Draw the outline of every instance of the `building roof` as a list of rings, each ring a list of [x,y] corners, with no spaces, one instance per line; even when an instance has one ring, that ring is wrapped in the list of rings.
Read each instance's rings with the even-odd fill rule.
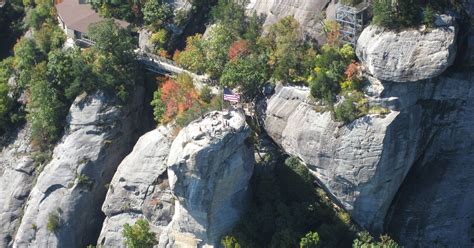
[[[83,33],[87,33],[88,28],[90,24],[96,23],[101,21],[105,18],[99,16],[92,8],[90,4],[80,4],[79,1],[81,0],[65,0],[60,3],[56,5],[57,13],[68,28]],[[115,19],[116,23],[123,28],[127,28],[129,25],[129,23],[124,21]]]

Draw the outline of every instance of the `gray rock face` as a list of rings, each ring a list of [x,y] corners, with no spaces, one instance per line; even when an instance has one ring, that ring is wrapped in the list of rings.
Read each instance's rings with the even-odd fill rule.
[[[361,34],[359,38],[356,51],[359,58],[362,61],[369,73],[380,80],[398,82],[412,82],[437,77],[443,72],[453,63],[456,56],[456,39],[457,29],[453,25],[436,28],[428,31],[408,30],[400,32],[390,31],[384,31],[381,27],[371,26],[367,27]]]
[[[106,192],[105,184],[109,182],[119,163],[128,152],[136,138],[136,133],[141,127],[140,119],[142,108],[143,88],[135,92],[130,105],[119,107],[117,101],[101,92],[78,97],[71,106],[67,121],[67,129],[60,143],[55,147],[51,162],[45,166],[29,196],[21,223],[14,241],[14,247],[82,247],[94,243],[100,229],[101,217],[100,208]],[[59,223],[56,228],[51,228],[52,219],[54,215],[59,216]],[[47,227],[49,222],[50,231]]]
[[[0,153],[0,242],[0,247],[11,247],[15,231],[21,219],[21,215],[23,207],[33,186],[35,175],[35,164],[32,158],[32,154],[33,149],[30,143],[30,136],[31,134],[29,126],[24,126],[15,136],[12,142],[4,147]]]
[[[307,97],[309,93],[307,89],[285,87],[277,89],[277,93],[269,100],[265,121],[265,127],[270,136],[288,153],[299,156],[333,197],[350,212],[355,221],[375,232],[389,232],[407,247],[433,247],[440,245],[463,247],[471,247],[473,213],[470,209],[474,200],[474,188],[470,180],[474,175],[470,167],[474,158],[474,142],[472,129],[474,122],[472,113],[474,106],[474,83],[471,72],[465,73],[452,73],[434,80],[414,82],[409,84],[381,82],[377,87],[381,87],[374,97],[376,101],[391,106],[392,112],[385,117],[367,116],[341,127],[332,120],[329,113],[317,113]]]
[[[201,120],[195,121],[180,131],[176,137],[172,137],[173,129],[161,127],[142,136],[132,151],[120,165],[112,181],[102,209],[107,216],[98,243],[107,247],[124,247],[122,231],[124,223],[133,224],[138,218],[145,218],[150,224],[151,230],[155,233],[159,242],[158,247],[196,247],[200,245],[216,245],[221,235],[230,230],[239,218],[245,207],[248,183],[253,172],[254,161],[252,144],[245,143],[251,132],[245,121],[244,116],[237,112],[224,113],[214,112],[207,115]]]
[[[162,126],[142,136],[136,144],[133,150],[120,164],[111,182],[102,210],[107,216],[104,222],[98,243],[106,247],[124,247],[123,237],[122,235],[123,225],[127,223],[132,224],[138,219],[145,218],[149,221],[153,231],[157,233],[161,232],[161,228],[167,225],[170,221],[174,211],[174,201],[169,187],[167,173],[167,160],[173,138],[171,135],[171,129]]]
[[[194,247],[198,244],[214,246],[219,244],[220,236],[231,230],[240,217],[245,208],[248,184],[253,172],[254,160],[253,146],[246,141],[250,135],[250,128],[246,125],[244,115],[233,111],[226,114],[218,112],[211,112],[203,120],[194,122],[182,130],[173,142],[168,159],[168,173],[170,186],[173,194],[177,198],[175,212],[169,227],[167,237],[175,247]],[[160,243],[165,239],[162,234],[160,238]]]
[[[150,41],[150,37],[151,39],[152,32],[146,29],[142,29],[138,32],[139,36],[139,38],[138,45],[139,43],[139,48],[145,52],[154,52],[154,46]]]
[[[335,5],[332,0],[251,0],[247,6],[248,12],[250,13],[255,12],[258,14],[262,14],[266,16],[264,26],[268,26],[273,24],[284,17],[293,15],[299,22],[305,34],[306,34],[321,41],[323,38],[321,33],[322,27],[320,22],[326,18],[334,19]]]
[[[386,117],[368,116],[357,120],[349,125],[340,127],[340,123],[336,123],[329,112],[318,113],[308,99],[309,90],[304,88],[281,87],[277,89],[277,93],[268,101],[265,123],[265,128],[270,136],[287,152],[300,157],[315,174],[324,187],[348,210],[356,221],[366,227],[379,227],[391,201],[409,168],[390,165],[396,160],[400,163],[415,155],[409,148],[412,144],[412,140],[408,139],[409,134],[403,134],[403,137],[393,137],[390,133],[400,131],[401,126],[392,131],[390,126],[401,113],[395,110]],[[416,122],[419,117],[413,116],[413,121],[404,125],[416,127]],[[394,180],[389,181],[384,177],[389,174],[393,175]],[[408,151],[404,154],[395,154],[400,150]],[[385,168],[382,172],[380,168]]]

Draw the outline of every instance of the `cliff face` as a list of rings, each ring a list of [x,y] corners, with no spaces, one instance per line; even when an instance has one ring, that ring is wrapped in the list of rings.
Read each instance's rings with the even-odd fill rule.
[[[9,138],[11,139],[3,148],[0,154],[0,243],[0,247],[4,247],[11,246],[16,229],[21,219],[21,215],[23,207],[33,186],[34,180],[36,173],[36,166],[32,158],[33,147],[30,143],[31,130],[27,124],[25,127],[21,128],[17,134]]]
[[[256,12],[258,14],[263,14],[265,17],[265,21],[264,26],[272,25],[281,19],[287,16],[294,16],[299,22],[304,33],[307,35],[320,41],[324,40],[321,23],[325,18],[334,19],[335,15],[336,1],[330,0],[250,0],[247,6],[248,13]]]
[[[166,164],[172,141],[171,129],[162,126],[140,137],[133,150],[120,164],[110,184],[102,210],[106,216],[99,239],[97,243],[106,247],[124,247],[123,237],[122,233],[123,229],[123,225],[127,223],[131,224],[141,218],[145,218],[149,221],[153,232],[160,233],[161,229],[169,223],[174,212],[174,199],[169,188]]]
[[[142,128],[139,118],[141,116],[143,89],[136,91],[132,98],[132,104],[119,108],[116,99],[100,92],[90,95],[78,97],[72,105],[68,116],[66,132],[59,144],[55,147],[51,162],[45,166],[38,178],[28,198],[18,231],[14,241],[14,247],[82,247],[94,243],[100,228],[102,217],[100,207],[106,192],[105,184],[109,182],[119,163],[129,150],[136,138],[136,131]],[[58,224],[54,229],[53,220],[58,216]]]
[[[457,62],[457,68],[445,71],[454,61],[456,43],[455,31],[450,27],[442,27],[422,33],[418,31],[405,31],[404,35],[369,27],[362,34],[358,44],[358,54],[369,74],[375,76],[367,90],[369,102],[382,104],[392,111],[386,116],[365,116],[345,126],[335,123],[328,112],[319,113],[308,98],[309,89],[286,87],[280,88],[267,102],[268,106],[265,119],[265,127],[270,136],[288,153],[299,156],[333,197],[350,212],[355,221],[372,231],[390,233],[406,247],[433,247],[442,246],[471,247],[473,215],[468,206],[472,206],[474,199],[474,189],[470,179],[474,176],[471,165],[474,160],[473,117],[474,82],[472,75],[472,42],[459,51],[466,60]],[[472,40],[472,30],[463,29],[461,33],[468,34],[467,40]],[[426,49],[433,52],[422,53]]]
[[[170,237],[178,247],[194,246],[198,244],[203,245],[219,245],[220,236],[231,230],[233,226],[239,219],[245,208],[246,197],[248,193],[247,188],[251,176],[253,172],[254,160],[253,145],[247,141],[250,135],[250,128],[246,125],[244,115],[233,111],[228,113],[211,112],[202,121],[194,122],[181,131],[173,142],[168,159],[168,171],[170,186],[173,193],[177,198],[175,212],[170,225]],[[195,241],[190,243],[188,239],[192,239]]]
[[[171,135],[172,129],[161,127],[142,136],[136,145],[132,153],[128,155],[120,165],[112,181],[102,210],[107,216],[98,243],[110,247],[124,247],[122,231],[125,223],[133,224],[139,218],[147,219],[159,242],[158,247],[195,247],[199,245],[218,245],[221,236],[232,228],[244,210],[248,184],[253,171],[254,162],[252,145],[246,141],[250,134],[250,128],[246,125],[244,116],[237,112],[226,113],[213,112],[185,127],[175,138]]]

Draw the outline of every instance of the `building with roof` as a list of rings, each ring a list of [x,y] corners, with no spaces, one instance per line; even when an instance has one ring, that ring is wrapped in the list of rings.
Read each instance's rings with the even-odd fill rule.
[[[92,43],[87,36],[88,27],[92,24],[102,21],[104,18],[100,16],[97,12],[95,12],[91,5],[86,3],[84,0],[62,0],[54,6],[56,7],[58,20],[60,25],[65,32],[68,37],[78,40],[82,41],[87,44],[91,44]],[[115,19],[116,23],[123,28],[127,28],[130,24],[124,21]]]

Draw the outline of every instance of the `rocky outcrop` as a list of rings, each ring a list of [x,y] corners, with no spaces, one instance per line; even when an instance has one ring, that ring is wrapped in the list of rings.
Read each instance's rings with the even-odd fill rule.
[[[14,240],[14,247],[84,247],[89,244],[95,243],[103,219],[100,208],[106,193],[105,184],[109,182],[119,163],[129,151],[136,139],[137,133],[142,127],[143,91],[140,87],[131,97],[129,105],[120,107],[117,99],[102,92],[79,96],[72,105],[68,116],[65,134],[54,150],[51,162],[46,165],[37,179],[36,183],[29,196],[21,223]]]
[[[415,157],[414,152],[410,152],[410,148],[415,140],[411,140],[408,133],[397,136],[397,132],[409,127],[416,129],[419,117],[413,116],[413,119],[402,125],[391,128],[391,124],[395,122],[397,118],[406,119],[407,117],[400,116],[400,112],[394,111],[385,117],[369,115],[359,119],[348,125],[344,126],[334,121],[330,112],[317,112],[309,97],[309,89],[304,88],[280,87],[275,95],[269,100],[265,120],[265,128],[267,132],[286,152],[300,157],[317,177],[320,182],[333,196],[340,203],[347,209],[358,223],[366,227],[380,227],[386,211],[388,210],[390,203],[409,168],[391,165],[397,162],[402,164],[406,160]],[[387,180],[387,175],[391,175],[392,181]],[[407,152],[398,154],[399,150]]]
[[[40,166],[34,162],[32,156],[33,148],[30,142],[31,131],[29,125],[20,129],[17,134],[12,137],[7,141],[0,154],[0,243],[0,247],[11,247],[14,235],[22,216],[23,207],[33,186],[34,180],[36,173],[36,166]]]
[[[140,29],[138,33],[138,44],[140,49],[145,52],[154,52],[154,46],[151,42],[150,40],[152,35],[152,32],[146,29]]]
[[[194,243],[202,245],[218,245],[220,236],[230,231],[241,215],[244,210],[248,190],[247,189],[250,178],[253,172],[254,160],[253,146],[248,140],[250,133],[250,129],[245,122],[245,116],[241,113],[232,111],[228,113],[211,112],[201,121],[194,122],[181,131],[173,142],[168,159],[168,173],[170,186],[173,193],[177,198],[175,212],[168,230],[170,239],[177,247],[185,247]],[[164,237],[160,237],[161,242]]]
[[[474,147],[472,136],[473,119],[471,116],[474,87],[471,77],[461,74],[446,78],[409,84],[381,83],[383,89],[378,97],[379,101],[390,102],[393,109],[386,117],[366,116],[344,126],[334,122],[328,112],[318,113],[307,97],[308,90],[288,87],[279,88],[276,93],[268,102],[265,123],[265,128],[270,136],[288,153],[299,156],[336,201],[346,208],[356,222],[373,231],[383,232],[384,224],[391,223],[388,230],[398,234],[403,244],[418,244],[424,247],[435,240],[435,236],[449,243],[466,245],[470,236],[461,236],[470,230],[468,223],[472,215],[465,206],[472,201],[473,193],[467,179],[473,175],[467,165],[473,161]],[[392,218],[385,218],[397,193],[405,196],[399,196],[399,203],[391,207],[396,211]],[[407,173],[412,181],[411,186],[406,186]],[[402,184],[406,189],[405,194],[398,192]],[[426,228],[438,230],[428,234]],[[423,168],[427,174],[415,172]],[[452,216],[463,216],[454,220]],[[425,198],[429,200],[417,201]]]
[[[171,135],[172,129],[161,127],[141,137],[133,151],[121,164],[111,183],[103,209],[107,217],[104,223],[98,243],[107,247],[124,247],[122,232],[124,223],[133,224],[138,218],[145,218],[159,241],[158,247],[195,247],[199,245],[215,245],[219,243],[220,237],[231,229],[245,209],[248,185],[254,167],[253,146],[247,142],[251,131],[246,124],[244,115],[238,112],[230,112],[213,112],[206,115],[203,119],[195,121],[180,131],[176,138]]]
[[[106,199],[103,205],[102,210],[107,216],[104,222],[98,243],[106,247],[124,247],[123,237],[122,235],[123,225],[127,223],[131,224],[141,218],[146,218],[150,223],[153,232],[158,233],[162,232],[161,228],[169,224],[174,211],[174,199],[169,188],[167,172],[167,160],[173,138],[171,134],[173,129],[161,126],[160,127],[142,136],[136,144],[133,150],[120,164],[110,184]]]
[[[287,16],[294,16],[296,20],[298,20],[301,25],[303,32],[307,35],[320,41],[323,41],[321,21],[326,18],[331,19],[335,18],[336,1],[328,0],[250,0],[247,6],[247,10],[250,14],[254,12],[258,14],[263,14],[265,17],[264,27],[267,27],[275,23],[279,20]]]
[[[457,30],[452,20],[447,17],[448,21],[440,21],[441,27],[423,31],[415,30],[405,30],[400,32],[392,31],[388,31],[376,26],[369,26],[362,32],[358,40],[357,49],[357,55],[371,75],[381,80],[397,82],[412,82],[437,77],[447,69],[453,63],[456,56],[456,40]]]

